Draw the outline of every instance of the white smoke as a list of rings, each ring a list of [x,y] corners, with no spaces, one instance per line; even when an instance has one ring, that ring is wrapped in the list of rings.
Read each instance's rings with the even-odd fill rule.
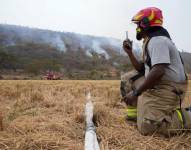
[[[56,35],[56,36],[52,38],[51,42],[53,46],[55,46],[58,50],[63,51],[64,51],[65,53],[66,49],[65,45],[64,40],[63,41],[59,35]]]
[[[101,49],[100,42],[96,40],[94,40],[92,44],[92,49],[98,53],[99,54],[100,54],[104,55],[106,59],[109,59],[110,57],[106,51],[102,48]]]
[[[12,25],[0,25],[1,32],[6,33],[4,34],[10,35],[4,40],[6,41],[6,45],[12,46],[19,42],[23,43],[26,42],[40,43],[45,44],[49,44],[54,47],[55,47],[59,50],[63,51],[67,51],[66,50],[65,44],[63,39],[62,41],[61,34],[63,33],[50,31],[48,30],[44,30],[32,28],[25,27]]]
[[[86,55],[92,57],[91,52],[93,51],[101,55],[104,55],[107,60],[111,57],[109,52],[108,50],[114,51],[119,54],[121,50],[122,46],[122,42],[119,40],[112,38],[98,37],[92,36],[73,33],[63,32],[58,32],[47,30],[38,29],[19,26],[11,25],[2,25],[1,24],[0,29],[6,33],[9,33],[10,37],[6,43],[10,45],[19,44],[21,44],[27,42],[40,43],[45,44],[49,44],[54,47],[63,52],[67,51],[68,46],[69,50],[73,50],[73,51],[81,49],[85,51]],[[109,48],[107,50],[103,49],[105,48]],[[14,38],[15,35],[16,38]],[[18,39],[20,40],[15,40]]]
[[[88,50],[85,52],[87,56],[92,57],[92,55],[91,50]]]

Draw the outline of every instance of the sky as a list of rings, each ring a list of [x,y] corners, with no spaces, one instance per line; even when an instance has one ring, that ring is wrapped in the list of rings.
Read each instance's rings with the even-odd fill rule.
[[[191,0],[0,0],[0,23],[19,25],[38,28],[69,32],[74,32],[78,33],[99,36],[103,36],[117,38],[123,40],[125,37],[125,31],[128,31],[129,36],[132,40],[136,41],[135,34],[135,30],[136,26],[131,22],[131,18],[141,9],[152,6],[160,8],[163,12],[164,20],[164,27],[169,31],[174,42],[179,49],[180,50],[191,52],[191,41],[188,36],[191,35],[191,11]]]

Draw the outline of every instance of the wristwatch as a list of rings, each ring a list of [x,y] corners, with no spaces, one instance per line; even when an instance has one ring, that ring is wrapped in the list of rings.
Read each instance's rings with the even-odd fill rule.
[[[143,93],[139,92],[137,91],[139,90],[135,89],[133,91],[133,96],[136,96],[137,97],[141,95]]]

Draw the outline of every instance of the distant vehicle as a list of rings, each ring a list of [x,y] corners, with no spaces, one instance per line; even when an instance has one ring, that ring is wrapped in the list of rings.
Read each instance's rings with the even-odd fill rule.
[[[61,73],[50,71],[48,71],[44,77],[43,75],[43,79],[48,80],[60,80],[63,76],[63,74]]]

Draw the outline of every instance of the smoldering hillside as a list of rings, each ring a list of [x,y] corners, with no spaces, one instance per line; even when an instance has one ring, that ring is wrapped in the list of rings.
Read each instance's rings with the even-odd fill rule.
[[[64,79],[120,79],[120,71],[127,71],[132,68],[131,64],[127,56],[122,49],[122,41],[113,38],[103,37],[97,37],[93,36],[67,32],[59,32],[48,30],[11,25],[4,24],[0,24],[0,68],[1,74],[14,74],[13,78],[18,74],[24,74],[30,79],[34,77],[38,79],[44,74],[48,71],[52,71],[62,73]],[[182,53],[183,58],[187,71],[191,73],[191,54],[187,53]],[[136,54],[138,58],[140,55],[140,47],[138,44],[134,43]],[[13,77],[7,77],[9,79]]]
[[[25,72],[39,75],[48,70],[55,71],[63,72],[67,78],[89,78],[91,77],[96,79],[101,78],[103,79],[112,77],[117,78],[119,77],[119,71],[131,67],[128,58],[122,50],[122,41],[113,38],[99,37],[92,36],[66,32],[58,32],[33,28],[24,27],[20,26],[0,24],[0,51],[2,59],[1,60],[1,69],[8,70],[19,70]]]

